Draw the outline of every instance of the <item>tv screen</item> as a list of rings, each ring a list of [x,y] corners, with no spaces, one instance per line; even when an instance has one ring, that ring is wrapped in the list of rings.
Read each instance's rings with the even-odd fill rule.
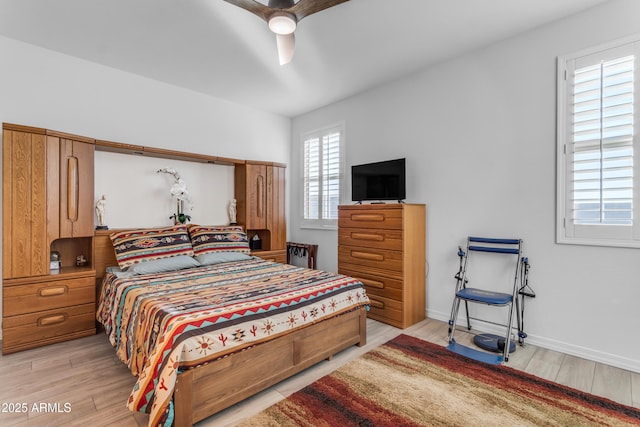
[[[352,166],[352,201],[393,200],[401,201],[406,198],[405,181],[405,158],[379,162]]]

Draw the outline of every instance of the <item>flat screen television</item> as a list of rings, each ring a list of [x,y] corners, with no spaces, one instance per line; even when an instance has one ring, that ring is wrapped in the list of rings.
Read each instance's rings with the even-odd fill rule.
[[[351,170],[352,186],[352,200],[360,202],[363,201],[373,201],[394,200],[401,201],[406,198],[405,177],[405,158],[352,166]]]

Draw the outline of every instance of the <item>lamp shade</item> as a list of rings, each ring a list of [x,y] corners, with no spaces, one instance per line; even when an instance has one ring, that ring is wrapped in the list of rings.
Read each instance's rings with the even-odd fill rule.
[[[291,34],[295,31],[297,24],[296,18],[293,14],[285,12],[276,12],[269,17],[268,24],[270,30],[276,34],[283,35]]]

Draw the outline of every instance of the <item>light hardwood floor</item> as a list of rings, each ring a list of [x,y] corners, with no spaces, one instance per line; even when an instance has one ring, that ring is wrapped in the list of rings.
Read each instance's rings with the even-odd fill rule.
[[[7,426],[143,426],[147,424],[147,415],[130,412],[124,405],[135,382],[128,370],[117,358],[105,335],[102,334],[0,357],[0,426]],[[528,372],[534,375],[611,399],[630,406],[640,407],[640,374],[631,372],[526,344],[511,354],[508,366]],[[402,330],[371,320],[367,320],[368,334],[366,346],[350,348],[323,362],[265,391],[199,423],[199,427],[230,426],[255,414],[362,354],[403,333],[446,346],[447,324],[428,319],[407,329]],[[456,333],[456,341],[470,346],[472,336],[461,331]],[[26,408],[26,413],[15,412]]]

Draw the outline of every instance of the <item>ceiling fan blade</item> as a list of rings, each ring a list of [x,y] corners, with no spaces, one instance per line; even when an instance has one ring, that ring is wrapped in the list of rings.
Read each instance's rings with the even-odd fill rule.
[[[294,52],[295,46],[295,39],[294,32],[290,34],[284,35],[276,34],[277,47],[280,65],[284,65],[288,63],[292,60]]]
[[[223,0],[229,3],[235,5],[248,11],[254,14],[259,17],[265,21],[267,21],[269,15],[274,12],[267,6],[254,0]]]
[[[323,10],[337,5],[345,2],[350,0],[300,0],[300,1],[287,10],[295,15],[298,21],[299,21],[305,17]]]
[[[294,0],[269,0],[268,3],[268,7],[272,9],[288,9],[294,6],[295,3]]]

